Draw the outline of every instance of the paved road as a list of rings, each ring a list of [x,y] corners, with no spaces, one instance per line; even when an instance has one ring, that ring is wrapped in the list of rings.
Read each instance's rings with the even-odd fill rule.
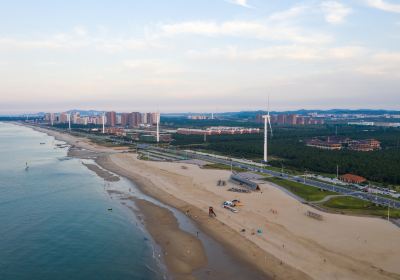
[[[310,203],[316,203],[318,204],[326,202],[331,199],[336,197],[340,197],[349,196],[349,195],[344,194],[341,194],[337,195],[328,195],[323,198],[323,199],[316,201],[310,201]]]
[[[191,158],[203,160],[215,163],[219,163],[236,167],[250,171],[259,172],[265,174],[283,178],[290,181],[297,182],[305,183],[307,185],[333,192],[337,192],[341,194],[347,195],[382,205],[400,209],[400,201],[375,195],[376,194],[367,193],[344,187],[318,181],[307,178],[306,179],[284,173],[279,172],[270,170],[263,168],[239,162],[232,161],[214,157],[210,155],[197,154],[190,152],[156,147],[148,145],[143,145],[139,148],[145,149],[156,150],[179,155],[187,158]]]

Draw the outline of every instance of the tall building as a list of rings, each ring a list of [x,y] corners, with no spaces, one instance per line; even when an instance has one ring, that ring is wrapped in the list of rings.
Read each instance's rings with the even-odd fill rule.
[[[133,112],[130,114],[129,127],[139,127],[139,126],[141,122],[141,113],[137,112]]]
[[[152,125],[156,125],[157,123],[157,119],[159,119],[160,115],[159,113],[155,112],[153,113],[151,113],[151,123]]]
[[[121,125],[122,118],[121,114],[117,114],[116,117],[116,123],[117,125]]]
[[[71,122],[75,124],[79,123],[80,114],[79,112],[75,112],[72,116],[72,118]]]
[[[305,118],[301,116],[299,116],[300,117],[297,117],[296,125],[297,124],[298,125],[304,125],[305,123]]]
[[[68,121],[68,114],[64,112],[60,114],[60,118],[59,119],[60,123],[67,123]]]
[[[142,124],[147,124],[147,113],[141,113],[141,120]]]
[[[297,115],[293,114],[288,115],[286,117],[286,122],[284,123],[291,125],[296,125],[297,123]]]
[[[256,123],[263,123],[263,115],[261,114],[257,114],[256,117]]]
[[[129,126],[130,116],[130,114],[128,113],[122,113],[121,116],[121,125],[122,127],[126,127]]]
[[[279,114],[278,117],[278,124],[285,124],[286,122],[286,115],[283,114]]]
[[[107,112],[106,115],[106,120],[107,118],[106,125],[109,126],[114,127],[116,124],[116,112],[114,111],[110,111],[112,112]]]
[[[152,113],[146,113],[147,120],[147,124],[150,124],[150,126],[153,122]]]

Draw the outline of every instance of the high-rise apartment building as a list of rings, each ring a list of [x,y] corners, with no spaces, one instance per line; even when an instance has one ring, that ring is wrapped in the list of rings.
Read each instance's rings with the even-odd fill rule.
[[[62,114],[61,112],[59,119],[60,123],[67,123],[68,121],[68,113],[63,112]]]
[[[291,125],[296,125],[297,123],[297,115],[295,114],[291,114],[286,116],[286,122],[284,123]]]
[[[130,114],[128,113],[122,113],[121,116],[121,125],[122,127],[126,127],[129,126],[130,118]]]
[[[139,127],[139,126],[141,122],[141,113],[137,112],[133,112],[130,114],[129,127]]]
[[[107,118],[106,125],[109,126],[114,127],[116,124],[116,112],[114,111],[110,111],[112,112],[107,112],[106,115],[106,120]]]

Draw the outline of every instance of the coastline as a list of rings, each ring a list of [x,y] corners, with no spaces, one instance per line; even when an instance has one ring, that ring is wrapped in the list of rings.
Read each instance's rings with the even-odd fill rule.
[[[354,238],[362,245],[350,246],[348,250],[342,247],[343,254],[334,250],[335,245],[344,246],[346,242],[338,243],[332,240],[332,246],[326,242],[326,238],[309,232],[309,225],[315,227],[315,221],[310,221],[299,215],[299,211],[304,211],[308,207],[295,202],[275,189],[269,187],[262,190],[275,199],[280,199],[279,207],[287,207],[291,215],[296,214],[296,217],[288,217],[283,213],[278,217],[260,216],[264,208],[259,207],[252,212],[249,221],[239,221],[239,215],[232,215],[222,212],[217,219],[208,219],[206,204],[198,202],[196,195],[208,197],[211,205],[218,205],[217,199],[209,196],[210,188],[205,189],[198,177],[191,177],[198,173],[197,167],[188,165],[190,176],[186,175],[180,167],[185,164],[142,162],[136,159],[134,154],[99,146],[84,139],[50,130],[38,128],[42,131],[56,137],[65,136],[60,139],[83,149],[86,157],[91,149],[90,157],[96,156],[96,163],[105,169],[131,180],[146,194],[185,213],[189,211],[191,218],[200,227],[202,231],[216,240],[233,256],[245,266],[249,266],[261,271],[269,278],[286,279],[319,279],[323,276],[327,279],[343,278],[362,279],[400,279],[399,273],[390,259],[397,255],[394,251],[398,245],[391,250],[387,243],[399,241],[398,237],[393,237],[393,230],[382,221],[372,221],[367,218],[350,217],[344,218],[337,215],[326,213],[327,220],[322,223],[325,228],[318,229],[329,237],[334,235],[324,232],[328,228],[338,235],[343,239],[355,234],[360,235]],[[264,220],[267,222],[268,236],[241,234],[239,229],[249,224],[248,230],[255,229],[251,222]],[[377,240],[373,231],[370,235],[358,232],[374,228],[367,223],[372,223],[384,229],[376,232],[389,232],[388,241]],[[329,226],[325,223],[336,224],[350,228],[348,233],[344,227],[345,235]],[[202,177],[206,172],[225,177],[226,172],[202,170]],[[301,232],[289,223],[305,222]],[[379,244],[370,250],[359,239],[371,245],[371,239]],[[353,246],[360,251],[360,257],[352,255],[351,250]],[[269,198],[263,197],[252,198],[247,200],[261,201]],[[74,149],[74,156],[79,156],[79,149]],[[383,254],[385,250],[390,250],[390,254]],[[352,227],[353,222],[361,228]],[[369,258],[368,253],[376,254]],[[280,247],[283,242],[287,247]],[[174,184],[181,188],[173,188]],[[188,188],[187,193],[181,191]],[[268,201],[272,206],[274,201]],[[308,239],[313,236],[316,240]],[[307,262],[311,262],[307,268]],[[220,195],[217,190],[215,194]]]
[[[139,210],[130,209],[137,215],[141,217],[146,228],[157,244],[162,249],[164,262],[174,279],[182,280],[205,279],[220,279],[218,275],[224,277],[224,271],[210,271],[207,265],[208,261],[199,239],[179,228],[176,217],[171,211],[147,201],[131,197],[128,199],[134,201]],[[120,149],[117,151],[112,148],[100,146],[90,142],[86,139],[57,131],[34,126],[27,126],[37,131],[48,134],[56,139],[67,143],[70,147],[68,151],[68,156],[77,158],[94,160],[97,165],[81,163],[106,181],[116,181],[113,174],[114,173],[126,178],[136,185],[141,192],[183,213],[191,207],[183,202],[178,200],[167,194],[163,193],[146,178],[124,172],[109,160],[111,154],[128,152],[128,149]],[[249,262],[242,256],[228,247],[235,244],[226,243],[222,240],[214,239],[218,242],[220,242],[224,250],[235,260],[235,264],[240,266],[235,268],[238,273],[237,278],[232,279],[243,279],[247,273],[251,274],[256,279],[309,279],[305,275],[299,278],[298,276],[303,274],[295,273],[293,278],[279,277],[268,270],[261,270],[255,265]],[[191,217],[193,222],[202,230],[202,233],[208,234],[213,238],[212,231],[204,227]],[[187,248],[191,252],[196,252],[192,258],[188,258]],[[173,239],[180,241],[173,246],[170,246]],[[290,276],[282,269],[282,275]],[[245,245],[252,245],[253,249],[258,248],[252,243]],[[168,220],[168,224],[163,222]],[[192,213],[196,212],[193,208]],[[160,231],[160,222],[162,226]],[[197,273],[196,277],[192,275]],[[198,272],[203,269],[202,273]]]

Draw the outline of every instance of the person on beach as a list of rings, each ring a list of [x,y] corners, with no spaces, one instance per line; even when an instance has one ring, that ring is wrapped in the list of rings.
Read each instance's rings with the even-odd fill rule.
[[[209,207],[209,216],[212,217],[216,217],[216,215],[213,209],[213,207]]]

